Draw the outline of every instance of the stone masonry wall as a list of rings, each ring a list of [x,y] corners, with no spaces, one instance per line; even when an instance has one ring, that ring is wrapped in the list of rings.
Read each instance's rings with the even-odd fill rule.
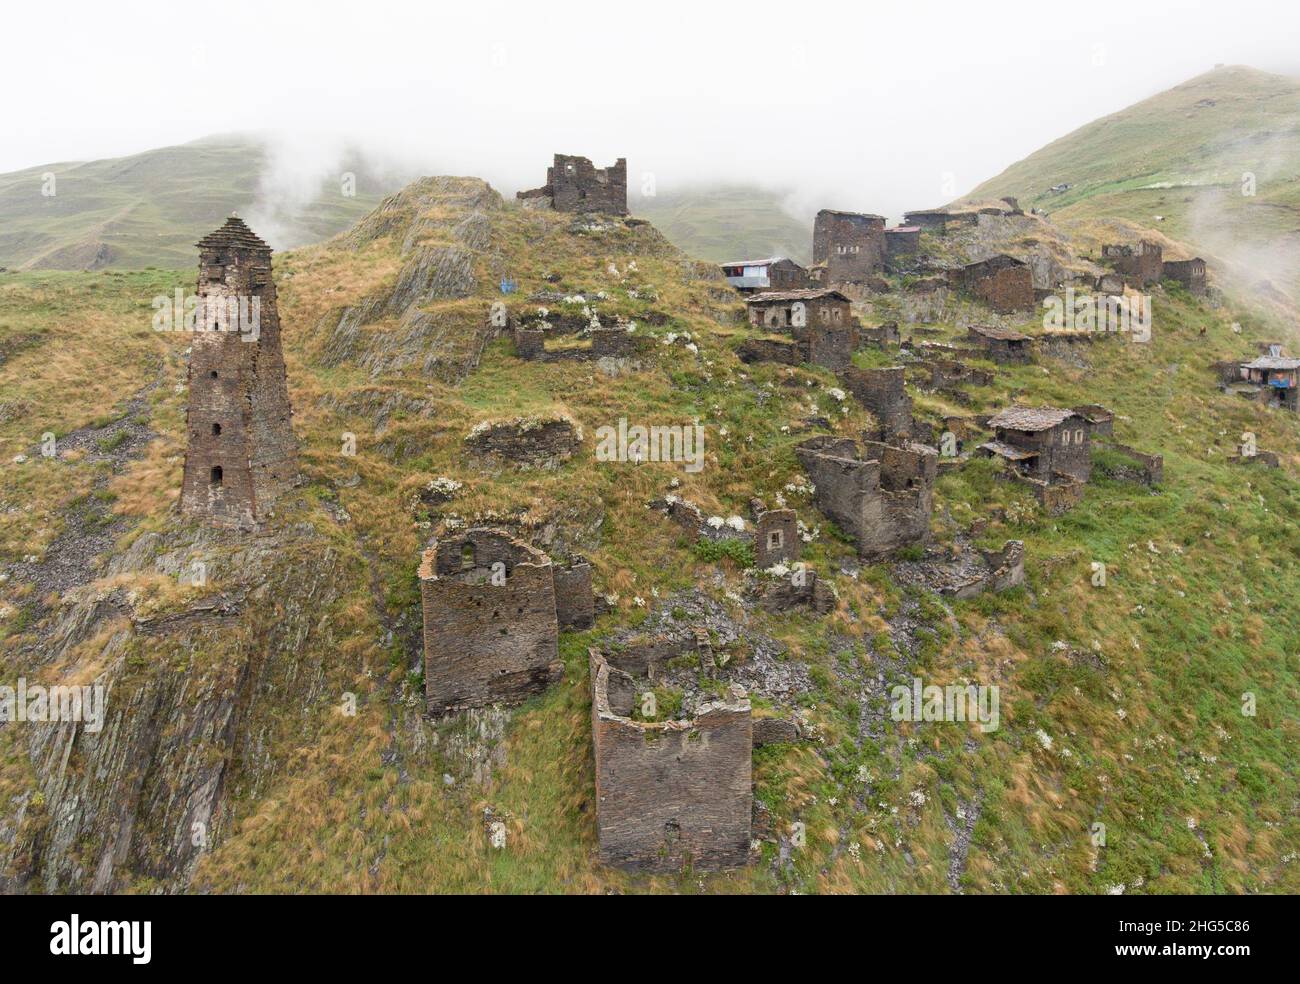
[[[510,421],[480,422],[465,439],[465,448],[476,456],[501,458],[521,465],[537,467],[550,467],[572,456],[580,446],[582,439],[581,430],[571,421],[563,417],[547,420],[521,419]]]
[[[902,366],[874,369],[860,369],[851,365],[840,370],[840,380],[848,391],[880,421],[883,437],[910,436],[913,422],[912,402],[905,389],[905,371]]]
[[[1206,265],[1203,259],[1196,258],[1191,260],[1179,261],[1166,261],[1163,265],[1163,275],[1168,278],[1180,282],[1193,294],[1197,296],[1203,296],[1207,291]]]
[[[1139,288],[1159,281],[1163,275],[1164,264],[1162,247],[1156,242],[1143,240],[1137,246],[1121,245],[1108,245],[1103,247],[1103,258],[1109,260],[1125,282]]]
[[[798,365],[806,361],[800,346],[797,342],[766,339],[746,339],[737,349],[737,357],[746,364],[757,362],[773,362],[789,365]]]
[[[543,690],[563,676],[563,665],[558,656],[558,620],[553,565],[543,552],[514,540],[502,530],[474,528],[457,537],[440,540],[425,551],[419,571],[424,625],[426,702],[429,714],[440,715],[494,703],[515,703]],[[504,581],[494,583],[494,573],[499,577],[503,567]]]
[[[1001,550],[980,552],[986,568],[985,572],[963,583],[942,589],[940,593],[959,599],[970,599],[988,591],[1001,592],[1020,585],[1024,583],[1024,542],[1017,540],[1007,540]]]
[[[1074,482],[1053,485],[1035,481],[1034,486],[1035,497],[1049,515],[1060,515],[1068,511],[1082,501],[1086,487],[1084,483]]]
[[[732,687],[726,698],[702,706],[694,719],[644,723],[630,718],[640,687],[632,675],[613,664],[617,657],[590,650],[592,717],[599,853],[602,863],[633,870],[664,873],[680,871],[687,863],[698,869],[709,870],[745,865],[749,857],[753,806],[752,785],[753,726],[750,704],[742,689]]]
[[[995,311],[1004,314],[1034,309],[1036,303],[1032,280],[1032,272],[1028,266],[1013,266],[994,271],[974,281],[971,287],[973,293]]]
[[[900,447],[868,441],[864,452],[855,441],[822,436],[809,439],[796,447],[796,454],[815,485],[815,505],[856,542],[860,558],[878,558],[913,543],[923,542],[928,538],[933,485],[937,472],[937,452],[915,443]]]
[[[807,363],[825,367],[837,372],[850,366],[853,353],[857,347],[857,337],[852,327],[827,326],[818,324],[811,324],[801,331],[796,329],[797,335],[803,335],[807,343]]]
[[[590,565],[584,558],[572,558],[568,564],[554,566],[554,586],[558,625],[561,630],[583,630],[594,626],[595,611],[591,569]]]
[[[1132,480],[1148,486],[1159,485],[1163,480],[1163,456],[1147,454],[1129,446],[1112,441],[1098,442],[1107,450],[1129,459],[1131,465],[1107,469],[1112,476],[1124,480]]]
[[[761,512],[756,521],[755,566],[761,570],[765,570],[779,563],[790,564],[798,560],[801,550],[801,542],[799,538],[796,512],[790,508]]]
[[[814,263],[826,263],[827,267],[825,281],[829,283],[863,283],[883,269],[886,254],[885,221],[882,216],[826,210],[817,212],[814,223],[813,253]]]
[[[620,158],[611,166],[597,169],[588,158],[574,155],[555,154],[553,165],[547,170],[547,184],[541,188],[517,193],[518,199],[550,197],[555,211],[628,215],[626,188],[627,172],[626,159]]]

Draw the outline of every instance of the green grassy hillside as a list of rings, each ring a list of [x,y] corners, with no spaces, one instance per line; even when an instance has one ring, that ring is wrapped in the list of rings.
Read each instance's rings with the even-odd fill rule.
[[[44,165],[0,175],[0,265],[12,269],[184,268],[190,264],[193,242],[234,211],[256,222],[268,212],[259,195],[259,183],[270,165],[266,148],[254,139],[212,137],[179,146],[157,149],[124,158]],[[811,250],[811,226],[788,215],[778,194],[755,186],[691,188],[672,195],[639,198],[633,188],[630,203],[634,213],[655,223],[670,241],[688,254],[715,261],[782,254],[807,263]],[[321,180],[318,197],[303,206],[288,204],[288,214],[274,214],[280,223],[273,231],[278,245],[287,248],[322,241],[354,224],[402,181],[352,161],[337,169],[357,173],[356,197],[342,196],[337,174]],[[55,175],[55,196],[41,195],[45,174]]]
[[[260,201],[259,182],[269,166],[267,149],[257,140],[216,137],[121,158],[45,165],[0,175],[0,265],[15,269],[73,269],[179,267],[190,264],[194,242],[235,210],[246,216],[255,211],[267,212],[268,204]],[[372,175],[357,162],[341,166],[357,175],[355,197],[342,195],[339,175],[322,179],[316,199],[276,217],[282,221],[278,236],[286,247],[322,240],[349,227],[394,189],[390,179]],[[46,174],[54,174],[53,195],[42,194]]]
[[[1295,297],[1300,296],[1300,263],[1296,259],[1300,238],[1300,80],[1261,72],[1242,66],[1221,67],[1072,132],[1010,167],[972,192],[973,200],[1016,195],[1023,207],[1044,209],[1060,223],[1123,219],[1143,228],[1152,228],[1217,262],[1220,274],[1233,276],[1247,290],[1264,278]],[[1254,195],[1242,194],[1245,174],[1254,175]],[[1058,195],[1049,190],[1060,183],[1072,186]]]
[[[774,256],[787,256],[802,264],[810,263],[812,238],[811,215],[805,223],[793,217],[783,205],[780,194],[755,186],[721,186],[689,189],[675,194],[641,198],[630,193],[629,204],[633,214],[652,221],[673,244],[690,255],[716,262]]]
[[[650,226],[590,223],[505,202],[473,178],[420,180],[339,240],[276,256],[276,275],[304,484],[261,538],[211,532],[175,513],[184,448],[186,339],[151,331],[151,297],[193,283],[193,271],[0,274],[0,677],[111,682],[110,723],[99,736],[6,726],[0,730],[0,886],[13,891],[443,892],[1300,892],[1297,743],[1300,738],[1300,492],[1297,418],[1217,392],[1209,361],[1247,354],[1281,327],[1239,297],[1216,309],[1175,289],[1156,291],[1152,343],[1098,342],[1079,360],[1005,368],[964,407],[911,385],[919,417],[985,412],[1012,402],[1110,405],[1121,440],[1165,456],[1165,485],[1156,491],[1098,476],[1075,511],[1054,519],[983,461],[944,474],[937,488],[932,532],[937,549],[1026,541],[1026,587],[959,603],[900,583],[891,564],[864,565],[809,499],[793,449],[805,419],[822,414],[842,436],[875,423],[823,368],[741,364],[739,304],[712,269],[687,259]],[[704,616],[734,638],[732,672],[765,665],[793,687],[753,693],[760,706],[806,714],[814,740],[756,752],[756,794],[771,820],[745,870],[637,878],[597,863],[586,647],[631,628],[691,627]],[[581,549],[611,607],[590,632],[561,636],[565,681],[517,709],[432,722],[422,715],[417,557],[439,522],[504,521],[539,545]],[[718,515],[744,514],[750,497],[786,498],[814,536],[804,556],[837,592],[834,612],[769,614],[745,600],[745,573],[645,505],[670,489]],[[539,290],[584,296],[603,320],[622,315],[653,343],[639,371],[610,376],[588,363],[525,363],[485,326],[502,270],[519,279],[518,306]],[[584,450],[552,471],[483,468],[465,457],[462,440],[481,420],[560,413],[583,425]],[[913,678],[1000,686],[1001,727],[891,721],[886,688]],[[619,420],[705,425],[706,467],[598,462],[590,449],[595,428]],[[1227,459],[1243,430],[1284,457],[1281,470],[1243,469]],[[421,293],[405,294],[410,269],[447,269],[451,257],[468,257],[469,280],[435,276]],[[454,500],[431,510],[417,496],[438,476],[462,483]],[[489,846],[488,818],[505,819],[507,847]],[[46,430],[68,449],[52,460],[37,451]],[[900,295],[886,295],[859,313],[883,316]],[[1108,585],[1092,586],[1091,563],[1108,565]],[[937,338],[956,338],[962,326],[941,319]],[[806,824],[806,846],[791,844],[794,823]],[[209,581],[196,586],[190,572],[201,559]]]

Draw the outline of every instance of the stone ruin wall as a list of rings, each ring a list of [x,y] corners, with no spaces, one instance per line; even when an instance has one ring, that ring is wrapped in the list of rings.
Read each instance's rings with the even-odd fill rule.
[[[943,590],[942,593],[960,600],[974,598],[986,592],[998,593],[1023,584],[1025,575],[1024,566],[1024,542],[1016,540],[1007,540],[1001,550],[980,552],[988,572],[952,589]]]
[[[905,370],[901,366],[876,369],[865,369],[849,366],[841,370],[840,379],[846,390],[875,416],[881,425],[880,436],[884,438],[910,437],[913,429],[912,402],[905,389]]]
[[[891,265],[896,261],[913,255],[919,251],[920,245],[920,230],[918,229],[914,232],[904,232],[893,230],[887,230],[885,235],[886,261]]]
[[[531,361],[544,359],[546,355],[545,344],[545,331],[539,328],[515,327],[513,335],[516,356],[522,360]]]
[[[1162,247],[1157,243],[1142,240],[1136,247],[1125,245],[1108,245],[1103,247],[1103,258],[1112,262],[1115,269],[1123,278],[1125,282],[1139,288],[1158,281],[1163,277],[1164,267]]]
[[[1278,453],[1257,448],[1255,455],[1242,455],[1238,453],[1230,456],[1229,460],[1235,464],[1257,464],[1267,468],[1279,468],[1281,464],[1281,459]]]
[[[551,467],[571,457],[581,447],[582,437],[580,429],[570,420],[563,418],[546,420],[527,420],[484,422],[476,427],[465,440],[465,447],[471,454],[486,458],[499,458],[527,467]]]
[[[913,543],[924,543],[929,537],[933,485],[937,477],[938,454],[931,449],[916,444],[900,447],[866,440],[864,454],[868,457],[878,457],[881,463],[880,476],[883,526],[869,544],[874,553],[887,553]]]
[[[592,588],[592,574],[590,564],[583,558],[574,557],[566,565],[554,565],[553,578],[558,628],[562,630],[583,630],[593,627],[595,619],[595,600]]]
[[[817,436],[797,446],[796,453],[816,488],[815,497],[816,506],[856,542],[860,558],[878,558],[913,543],[928,540],[933,484],[937,475],[938,457],[934,450],[918,445],[898,447],[878,442],[865,442],[865,452],[852,440]]]
[[[860,344],[870,344],[882,347],[899,344],[901,340],[899,329],[897,322],[887,322],[877,326],[858,329],[859,340]]]
[[[804,567],[801,583],[796,583],[791,573],[781,577],[761,575],[755,580],[749,593],[764,610],[775,613],[785,612],[798,608],[809,608],[819,614],[826,614],[835,609],[836,596],[832,588],[820,578],[812,567]]]
[[[1206,267],[1204,261],[1198,258],[1184,261],[1168,261],[1163,264],[1163,275],[1180,283],[1196,296],[1203,296],[1207,291]]]
[[[836,372],[840,372],[850,368],[855,344],[852,330],[836,329],[813,325],[800,330],[799,338],[788,341],[776,339],[746,339],[737,348],[737,357],[744,363],[769,362],[794,366],[805,364],[822,366]]]
[[[806,360],[809,364],[818,365],[839,372],[850,366],[853,354],[857,347],[856,331],[851,327],[834,327],[818,324],[809,324],[800,334],[806,349]]]
[[[848,438],[817,437],[796,446],[796,454],[815,487],[814,497],[817,508],[856,542],[861,542],[868,537],[868,526],[874,521],[878,522],[880,513],[877,493],[880,482],[880,462],[862,460],[856,442]],[[874,511],[870,508],[873,501],[876,507]]]
[[[727,697],[702,706],[693,719],[645,723],[631,719],[643,688],[632,674],[639,659],[589,650],[592,694],[592,726],[600,861],[611,866],[653,873],[679,872],[687,864],[704,871],[745,865],[749,858],[753,808],[752,775],[753,722],[749,700],[739,688],[730,689]]]
[[[1097,418],[1095,423],[1090,422],[1091,432],[1094,437],[1104,436],[1108,437],[1113,435],[1113,413],[1107,408],[1098,404],[1085,404],[1073,408],[1075,412],[1086,418]]]
[[[1097,442],[1101,448],[1125,456],[1132,465],[1106,469],[1108,473],[1117,478],[1124,480],[1134,481],[1147,486],[1160,485],[1163,481],[1163,456],[1156,454],[1147,454],[1127,445],[1112,441]]]
[[[765,570],[779,563],[788,565],[797,561],[801,553],[801,543],[798,532],[797,515],[793,509],[779,509],[760,512],[755,524],[755,566],[761,570]],[[774,532],[779,539],[779,543],[772,543]]]
[[[971,287],[972,293],[995,311],[1005,314],[1034,309],[1037,302],[1030,269],[1026,266],[1008,266],[975,280]]]
[[[930,388],[937,390],[951,390],[961,385],[984,386],[991,385],[994,379],[994,373],[972,367],[959,361],[939,359],[923,364],[930,372]]]
[[[797,342],[769,339],[746,339],[736,348],[737,356],[743,363],[770,362],[794,366],[801,364],[806,360]]]
[[[442,715],[494,703],[516,703],[542,691],[563,676],[563,665],[558,656],[558,623],[554,565],[544,553],[513,539],[502,530],[479,528],[435,542],[424,554],[419,572],[423,615],[425,684],[428,713]],[[493,564],[504,565],[505,584],[492,584]],[[565,583],[564,595],[571,600],[576,588],[571,580]]]
[[[590,345],[586,347],[569,347],[552,351],[545,347],[549,335],[574,334],[577,330],[562,331],[553,329],[549,330],[530,324],[515,324],[512,330],[516,357],[528,361],[560,362],[565,361],[589,361],[605,359],[627,360],[641,354],[644,344],[643,339],[620,324],[587,329]]]
[[[1213,362],[1209,367],[1218,377],[1220,386],[1228,386],[1245,381],[1241,369],[1241,363],[1238,359]]]
[[[1067,512],[1083,500],[1086,485],[1081,482],[1071,482],[1056,484],[1050,484],[1039,481],[1031,481],[1036,499],[1048,514],[1055,516]]]
[[[574,155],[555,154],[553,165],[547,169],[547,183],[543,187],[516,193],[519,199],[550,198],[554,210],[578,213],[600,213],[616,215],[627,215],[627,166],[625,158],[620,158],[611,166],[597,169],[588,158]]]

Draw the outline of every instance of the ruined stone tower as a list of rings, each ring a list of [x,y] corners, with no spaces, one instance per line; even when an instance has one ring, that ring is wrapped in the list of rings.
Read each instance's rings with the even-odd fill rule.
[[[554,154],[554,165],[547,169],[547,183],[540,188],[517,192],[517,199],[550,199],[552,208],[558,211],[628,215],[626,187],[627,167],[625,158],[620,158],[611,166],[597,169],[588,158],[574,155]]]
[[[222,227],[199,241],[200,267],[197,288],[198,302],[189,364],[186,455],[181,496],[181,511],[227,527],[251,527],[266,519],[276,498],[297,479],[297,445],[293,434],[269,246],[252,233],[242,220],[232,215]]]
[[[496,703],[517,704],[562,678],[565,666],[558,656],[558,636],[561,629],[588,629],[595,623],[590,565],[580,557],[563,566],[554,563],[545,553],[494,527],[476,527],[437,540],[423,553],[419,570],[424,625],[426,701],[429,714],[444,715]]]

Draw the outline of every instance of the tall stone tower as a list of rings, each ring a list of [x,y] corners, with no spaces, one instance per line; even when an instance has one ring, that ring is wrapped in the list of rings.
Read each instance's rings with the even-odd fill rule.
[[[295,482],[297,475],[297,443],[293,434],[269,246],[250,231],[242,220],[232,215],[223,226],[201,240],[197,311],[189,367],[186,453],[181,498],[181,511],[221,526],[250,528],[265,520],[277,496]]]
[[[886,253],[884,216],[824,209],[817,213],[814,224],[813,253],[814,263],[826,263],[825,282],[829,284],[865,282],[883,268]]]

